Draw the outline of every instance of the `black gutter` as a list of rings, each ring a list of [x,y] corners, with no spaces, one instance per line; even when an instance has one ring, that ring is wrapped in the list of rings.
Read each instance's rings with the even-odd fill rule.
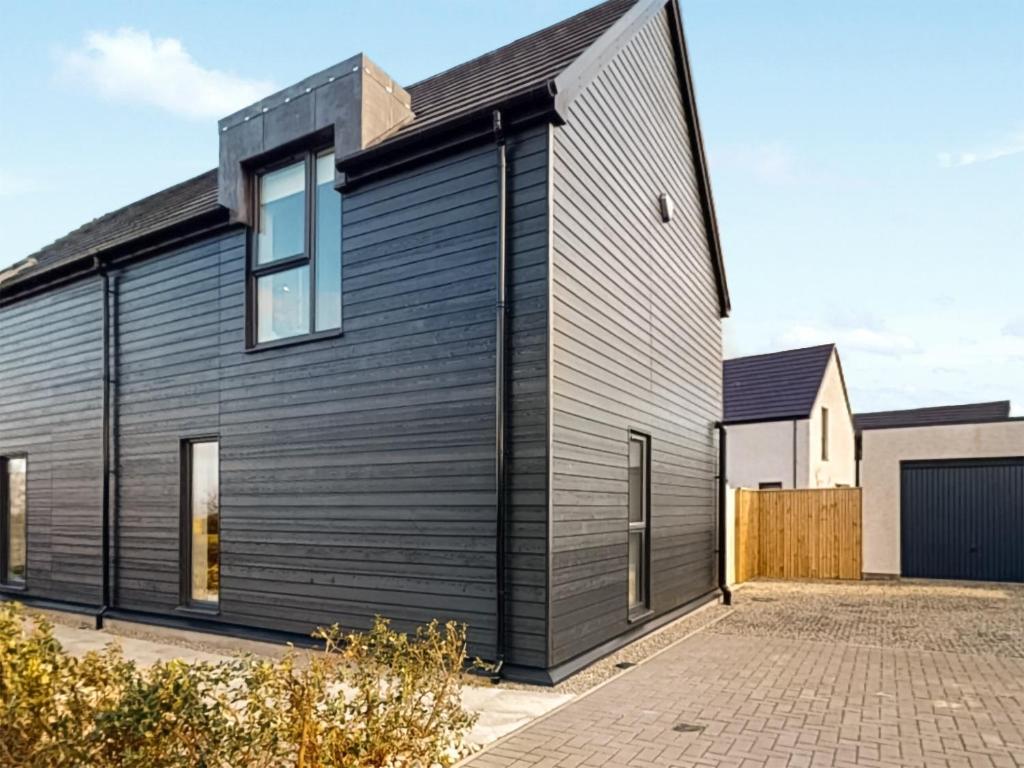
[[[494,137],[493,115],[501,113],[504,131],[542,121],[561,124],[561,120],[554,108],[555,94],[553,81],[547,81],[532,89],[454,118],[442,121],[435,126],[398,134],[378,144],[343,157],[337,161],[336,167],[342,176],[338,189],[343,191],[421,163],[438,156],[475,145]]]
[[[205,213],[163,229],[132,238],[108,247],[85,252],[69,261],[7,281],[0,288],[0,307],[33,297],[98,274],[98,264],[100,259],[107,265],[120,265],[141,260],[206,238],[233,226],[228,220],[226,209],[221,209]]]
[[[492,116],[492,128],[497,151],[498,213],[496,274],[495,427],[495,478],[496,496],[495,500],[496,518],[495,549],[496,559],[496,642],[494,678],[500,677],[506,654],[506,550],[505,534],[507,511],[507,466],[506,423],[507,389],[506,383],[507,311],[507,148],[501,111],[495,110]]]
[[[727,431],[726,426],[719,421],[716,425],[719,435],[718,480],[718,573],[719,589],[722,595],[722,603],[727,606],[732,605],[732,593],[728,584],[727,563],[728,541],[727,514],[728,509],[727,502]]]

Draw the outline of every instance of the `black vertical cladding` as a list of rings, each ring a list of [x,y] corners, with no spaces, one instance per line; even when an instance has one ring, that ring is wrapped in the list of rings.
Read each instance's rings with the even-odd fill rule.
[[[627,583],[627,436],[630,428],[651,435],[651,619],[713,593],[718,583],[714,559],[717,508],[715,423],[721,419],[721,303],[700,196],[700,187],[679,74],[673,63],[672,20],[665,9],[646,23],[576,99],[553,141],[552,339],[554,360],[552,664],[557,665],[629,631]],[[676,204],[671,222],[663,222],[657,199],[666,191]]]
[[[907,461],[901,463],[901,573],[908,577],[1024,582],[1024,458],[929,461]]]

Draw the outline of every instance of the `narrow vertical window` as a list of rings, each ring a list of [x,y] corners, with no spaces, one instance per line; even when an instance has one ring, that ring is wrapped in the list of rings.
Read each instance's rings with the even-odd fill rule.
[[[220,577],[219,443],[213,440],[195,440],[184,445],[184,521],[183,530],[185,534],[183,564],[185,568],[184,589],[184,603],[199,607],[215,607],[219,604]]]
[[[628,460],[628,577],[629,611],[631,617],[645,612],[649,606],[649,582],[648,571],[650,558],[649,547],[649,514],[650,502],[648,485],[650,476],[649,457],[649,438],[632,432],[629,437]]]
[[[829,410],[825,407],[821,407],[821,461],[829,461]]]
[[[315,258],[316,276],[316,331],[336,329],[341,327],[341,199],[334,187],[334,161],[333,151],[319,155],[316,164]]]
[[[335,331],[341,328],[341,197],[334,187],[334,154],[329,150],[321,153],[306,153],[287,164],[269,169],[258,176],[257,193],[257,225],[251,262],[249,343],[258,345]]]
[[[2,503],[2,519],[0,519],[0,539],[2,539],[2,567],[0,574],[4,585],[18,587],[25,586],[27,562],[26,529],[27,505],[27,459],[23,457],[1,459],[2,476],[0,480],[0,503]]]

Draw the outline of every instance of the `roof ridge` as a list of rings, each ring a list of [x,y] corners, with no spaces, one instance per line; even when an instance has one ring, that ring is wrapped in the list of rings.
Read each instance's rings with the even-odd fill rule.
[[[532,38],[549,33],[552,29],[566,25],[605,6],[614,6],[619,4],[628,5],[634,5],[638,0],[606,0],[593,6],[586,8],[571,16],[551,24],[545,27],[517,38],[496,48],[478,55],[470,59],[451,66],[443,70],[404,87],[409,91],[461,69],[468,68],[480,61]]]

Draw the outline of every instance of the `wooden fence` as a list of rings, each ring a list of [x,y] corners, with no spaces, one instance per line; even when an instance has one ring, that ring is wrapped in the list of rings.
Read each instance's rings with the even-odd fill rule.
[[[862,537],[861,491],[858,487],[837,489],[776,490],[757,491],[740,489],[736,493],[735,550],[737,583],[758,577],[793,579],[861,579]]]

